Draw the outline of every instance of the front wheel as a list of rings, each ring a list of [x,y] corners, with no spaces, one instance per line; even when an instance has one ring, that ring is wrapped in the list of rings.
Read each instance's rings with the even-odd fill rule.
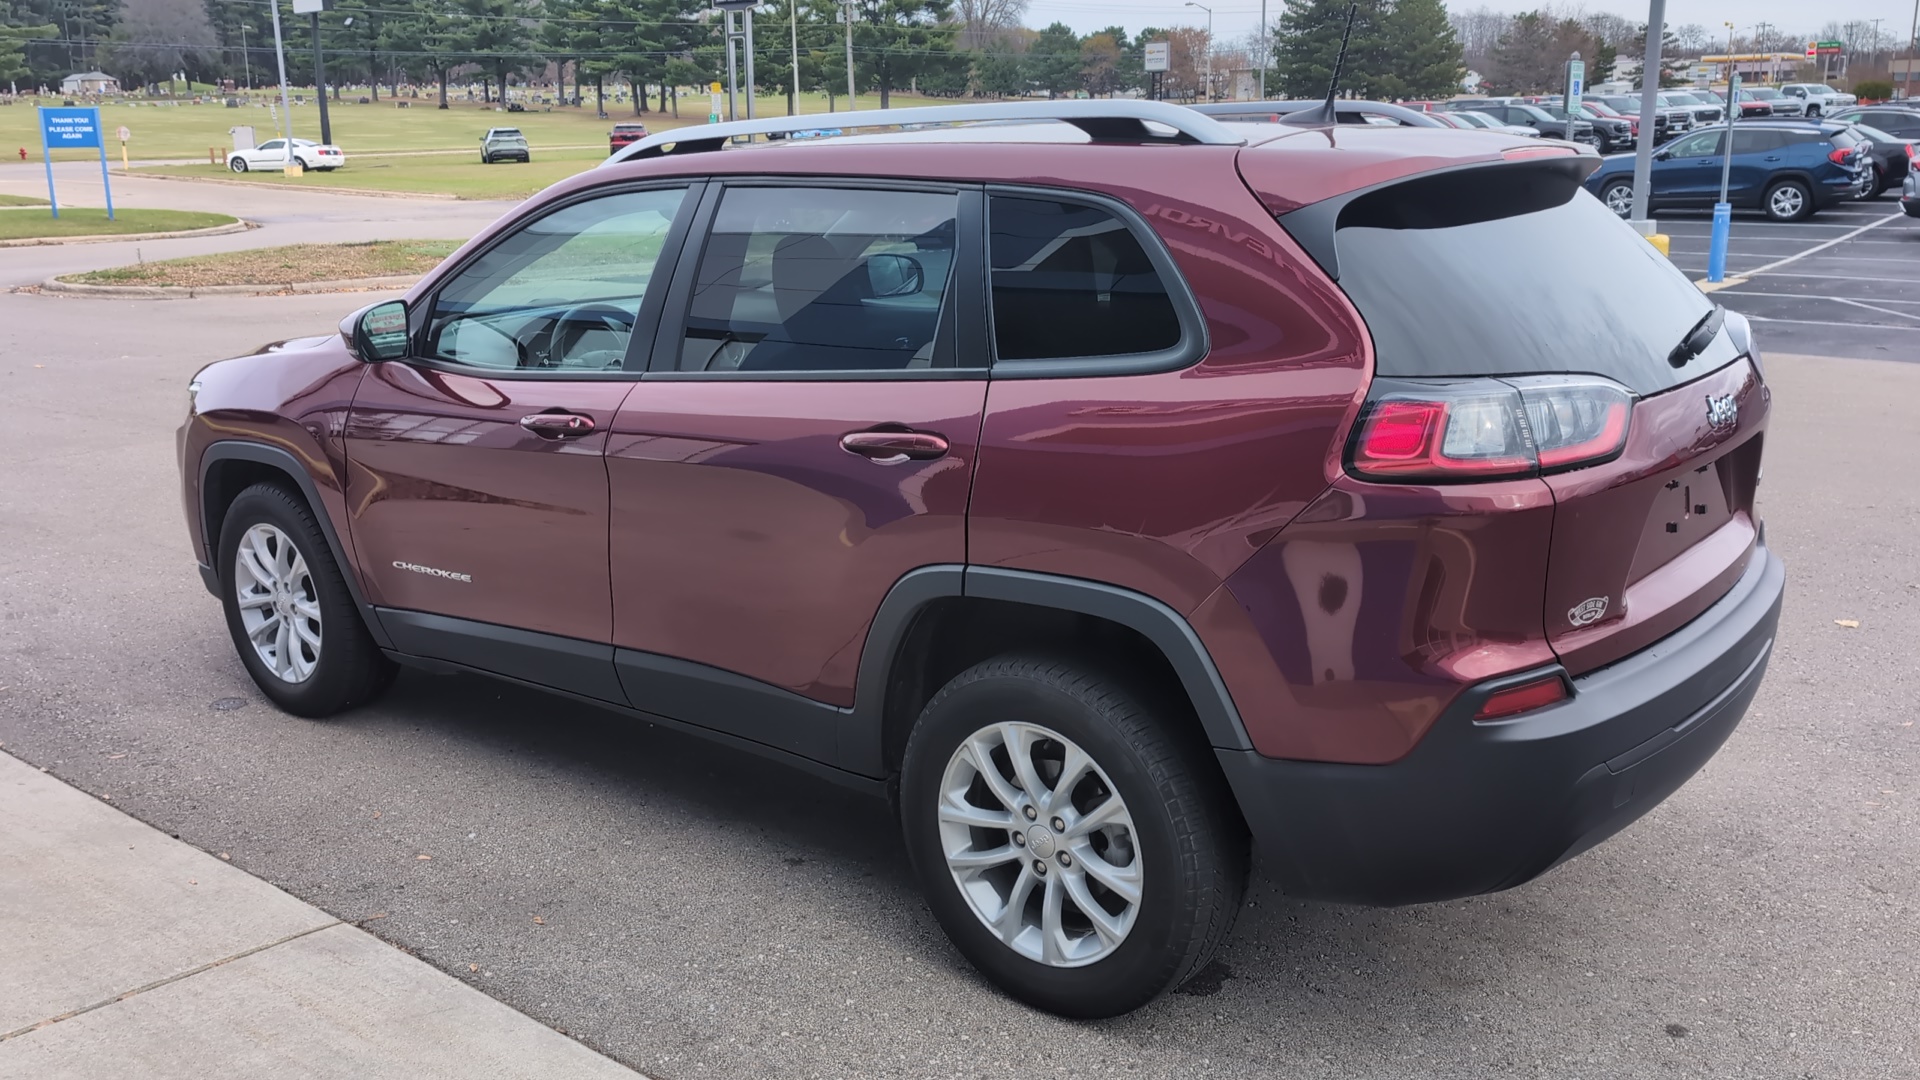
[[[243,174],[247,172],[249,168],[248,164],[244,158],[236,156],[230,160],[229,165],[230,170],[237,174]]]
[[[283,710],[303,717],[322,718],[374,699],[392,678],[393,667],[373,642],[321,530],[305,503],[282,487],[262,482],[243,491],[230,506],[220,530],[218,560],[223,605],[232,638],[246,668],[263,693]]]
[[[1763,208],[1769,219],[1780,222],[1791,222],[1803,219],[1812,213],[1813,207],[1810,189],[1799,180],[1783,180],[1767,189],[1763,202]]]
[[[1246,832],[1223,789],[1224,781],[1185,717],[1173,709],[1155,709],[1123,683],[1076,663],[1039,657],[1005,656],[981,663],[952,679],[925,708],[908,741],[901,773],[900,808],[906,843],[928,906],[958,950],[1000,989],[1034,1006],[1074,1018],[1102,1018],[1127,1012],[1174,988],[1203,968],[1232,925],[1244,887],[1248,860]]]
[[[1601,197],[1607,208],[1623,219],[1631,217],[1634,196],[1632,183],[1625,181],[1617,181],[1608,184],[1603,188]]]

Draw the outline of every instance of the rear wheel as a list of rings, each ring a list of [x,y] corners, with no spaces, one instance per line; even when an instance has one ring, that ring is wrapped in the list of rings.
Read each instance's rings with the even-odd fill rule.
[[[1869,199],[1877,199],[1883,194],[1887,187],[1887,182],[1882,168],[1875,164],[1871,170],[1871,175],[1863,186],[1862,198]]]
[[[1770,219],[1783,222],[1797,221],[1811,215],[1813,208],[1810,190],[1802,181],[1788,179],[1781,181],[1768,188],[1763,199],[1762,208]]]
[[[1631,215],[1633,203],[1633,187],[1631,183],[1623,180],[1608,183],[1602,190],[1602,200],[1608,208],[1621,218],[1627,218]]]
[[[1143,698],[1119,682],[1069,661],[1008,655],[984,662],[956,677],[926,706],[908,741],[901,776],[900,805],[907,846],[928,905],[960,952],[1002,990],[1032,1005],[1069,1017],[1096,1018],[1124,1014],[1180,984],[1204,966],[1234,921],[1247,874],[1247,837],[1204,746],[1181,736],[1175,716],[1156,715]]]
[[[237,174],[243,174],[248,172],[248,164],[244,158],[237,156],[230,159],[229,166],[231,171]]]
[[[284,711],[307,717],[325,717],[374,699],[392,679],[393,667],[372,640],[313,514],[303,501],[278,485],[263,483],[248,488],[233,501],[220,530],[218,560],[223,605],[233,641],[247,670],[263,693]]]

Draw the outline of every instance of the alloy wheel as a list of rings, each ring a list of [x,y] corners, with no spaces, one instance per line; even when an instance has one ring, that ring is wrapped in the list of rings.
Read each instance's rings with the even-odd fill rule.
[[[1804,194],[1797,188],[1789,185],[1778,188],[1769,195],[1769,209],[1773,216],[1782,220],[1790,219],[1798,216],[1804,205]]]
[[[941,847],[953,881],[984,926],[1017,954],[1051,967],[1080,967],[1106,958],[1124,942],[1136,921],[1145,883],[1138,833],[1125,803],[1105,772],[1084,750],[1055,731],[1016,720],[982,728],[960,744],[945,767],[937,810]]]
[[[251,526],[241,537],[236,554],[234,580],[242,626],[253,649],[266,668],[285,683],[305,682],[317,667],[322,645],[322,619],[318,591],[303,555],[287,534],[272,524],[261,523]]]
[[[1631,214],[1633,193],[1632,188],[1626,185],[1617,185],[1607,189],[1604,194],[1606,206],[1619,217],[1627,217]]]

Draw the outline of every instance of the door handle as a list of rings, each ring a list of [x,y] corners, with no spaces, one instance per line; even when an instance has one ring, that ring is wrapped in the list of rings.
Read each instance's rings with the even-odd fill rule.
[[[554,439],[577,437],[592,433],[596,428],[595,420],[588,416],[564,412],[544,412],[521,417],[519,423],[523,428],[539,436]]]
[[[841,446],[846,451],[886,465],[900,464],[910,460],[927,460],[942,457],[949,452],[949,443],[943,436],[933,433],[907,431],[870,430],[848,433],[841,438]]]
[[[1776,155],[1763,157],[1763,161],[1774,162],[1781,160],[1780,156]]]

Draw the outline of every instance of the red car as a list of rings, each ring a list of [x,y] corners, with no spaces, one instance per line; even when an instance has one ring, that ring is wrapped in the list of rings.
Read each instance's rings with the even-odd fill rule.
[[[637,122],[623,122],[614,124],[609,136],[610,156],[631,144],[647,137],[650,133],[644,124]]]
[[[260,692],[291,714],[320,718],[375,700],[400,666],[494,676],[763,755],[890,800],[929,908],[962,954],[1011,995],[1068,1016],[1111,1016],[1147,1002],[1203,969],[1240,910],[1253,844],[1289,894],[1375,905],[1442,900],[1516,887],[1625,827],[1683,784],[1733,733],[1767,669],[1785,578],[1754,509],[1771,396],[1749,333],[1580,187],[1600,159],[1567,146],[1484,132],[1302,123],[1228,124],[1166,102],[1091,100],[910,109],[708,125],[655,136],[535,197],[472,240],[406,294],[344,317],[336,334],[286,342],[202,369],[178,443],[191,545]],[[898,131],[735,145],[735,138],[881,123]]]

